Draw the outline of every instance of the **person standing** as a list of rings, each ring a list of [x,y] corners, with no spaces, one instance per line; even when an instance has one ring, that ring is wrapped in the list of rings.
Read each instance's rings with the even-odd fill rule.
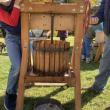
[[[81,60],[85,60],[87,62],[85,63],[90,63],[91,59],[91,54],[92,42],[95,37],[97,32],[103,32],[103,23],[101,23],[97,25],[91,25],[86,32],[86,33],[83,39],[82,50]]]
[[[110,0],[102,0],[100,7],[98,11],[95,16],[91,17],[90,19],[90,23],[94,25],[99,23],[102,22],[103,22],[104,27],[102,28],[104,28],[105,38],[106,36],[105,41],[105,46],[103,56],[100,61],[99,70],[99,74],[96,76],[94,84],[90,87],[87,89],[90,90],[96,93],[101,93],[104,89],[104,88],[106,85],[110,75]]]

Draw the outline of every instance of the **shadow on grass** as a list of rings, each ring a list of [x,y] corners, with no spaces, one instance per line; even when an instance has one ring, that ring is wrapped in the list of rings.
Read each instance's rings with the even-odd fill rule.
[[[33,110],[35,101],[37,100],[37,98],[31,97],[25,97],[24,104],[24,109],[22,110]]]
[[[102,93],[95,93],[90,90],[88,90],[84,92],[81,94],[81,97],[82,107],[85,105],[97,96],[101,94]]]
[[[46,95],[46,97],[50,97],[54,96],[58,93],[63,91],[64,89],[65,91],[64,87],[59,87],[61,88],[58,88],[49,94]]]
[[[110,107],[108,107],[103,110],[110,110]]]
[[[6,110],[4,107],[4,97],[2,96],[0,96],[0,110]]]
[[[99,63],[97,62],[98,63],[94,63],[93,61],[88,64],[84,62],[81,62],[81,69],[82,71],[91,70],[91,71],[99,68]]]
[[[62,90],[66,90],[62,87],[60,88],[58,88],[54,91],[50,93],[43,97],[36,97],[38,98],[34,97],[25,97],[24,106],[24,110],[33,110],[35,102],[42,99],[42,98],[45,99],[51,98],[51,96],[54,96],[58,93],[64,91]],[[86,91],[81,94],[81,95],[82,109],[83,107],[84,106],[94,98],[99,95],[101,94],[96,94],[90,91]],[[75,99],[71,100],[68,102],[64,104],[63,103],[64,110],[73,110],[74,109],[75,110],[75,100],[73,100]],[[110,110],[110,108],[106,108],[105,110]]]
[[[51,97],[56,95],[58,93],[63,91],[64,90],[66,89],[63,87],[59,87],[61,88],[58,88],[52,92],[43,97],[25,97],[24,104],[24,110],[33,110],[34,106],[34,105],[36,102],[37,101],[42,99],[43,98],[47,98],[45,99],[51,98]],[[99,95],[101,94],[94,94],[94,93],[90,91],[86,91],[81,94],[82,100],[81,99],[82,103],[82,109],[83,107],[84,106],[94,98]],[[73,100],[75,99],[71,100],[68,102],[64,104],[63,103],[64,110],[74,110],[72,109],[76,110],[74,109],[75,107],[75,100]],[[3,105],[3,96],[1,96],[0,99],[0,110],[5,110],[5,109]],[[110,108],[106,108],[105,110],[110,110]]]
[[[26,97],[25,98],[24,110],[34,110],[35,107],[36,109],[37,105],[40,105],[46,103],[50,103],[58,105],[60,107],[62,107],[61,103],[57,100],[46,96],[44,97],[31,98],[33,97],[30,98]],[[47,110],[47,109],[46,108],[46,110]],[[49,110],[50,110],[50,109],[49,108]],[[62,109],[61,108],[61,110],[62,110]],[[68,110],[68,109],[67,108],[67,110]]]
[[[64,87],[60,87],[58,88],[52,92],[43,97],[36,97],[38,98],[34,97],[36,98],[32,97],[25,97],[24,106],[24,110],[33,110],[34,105],[36,101],[43,99],[47,99],[51,98],[51,97],[56,95],[58,93],[63,91],[64,90],[66,89]],[[67,110],[68,110],[68,109],[67,108]]]
[[[94,98],[99,95],[101,94],[96,94],[90,91],[86,91],[82,93],[81,96],[81,106],[83,109],[83,105],[84,106]],[[75,100],[72,100],[68,102],[63,105],[65,109],[66,110],[73,110],[73,107],[75,110]],[[106,110],[110,110],[110,109],[106,109]]]
[[[8,56],[8,53],[1,53],[0,55],[3,56]]]

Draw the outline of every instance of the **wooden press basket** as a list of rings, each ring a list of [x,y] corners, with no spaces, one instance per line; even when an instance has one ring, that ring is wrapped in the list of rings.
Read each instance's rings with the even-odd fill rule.
[[[53,41],[53,43],[51,43],[51,40],[41,40],[39,41],[34,41],[33,46],[34,53],[33,56],[33,65],[34,71],[35,73],[39,73],[39,75],[48,76],[60,76],[64,75],[65,72],[69,70],[68,69],[69,64],[68,66],[69,58],[69,51],[68,51],[70,47],[70,44],[68,42],[60,41]]]

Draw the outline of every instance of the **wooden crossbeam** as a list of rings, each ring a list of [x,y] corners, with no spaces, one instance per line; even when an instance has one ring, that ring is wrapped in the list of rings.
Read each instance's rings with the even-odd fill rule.
[[[36,82],[49,83],[66,83],[71,86],[75,86],[75,78],[67,77],[60,77],[56,76],[58,77],[47,76],[43,77],[45,76],[42,77],[38,76],[40,77],[36,76],[29,76],[29,75],[25,77],[25,81],[26,83],[31,82]]]
[[[84,2],[80,2],[72,4],[66,3],[60,4],[46,3],[48,4],[42,3],[38,4],[40,3],[37,3],[33,2],[35,3],[32,2],[28,3],[30,2],[26,2],[22,4],[21,5],[21,12],[26,12],[30,13],[28,12],[35,13],[61,13],[65,14],[63,13],[67,14],[70,13],[68,14],[78,13],[76,14],[80,13],[84,13],[85,9],[85,5]]]

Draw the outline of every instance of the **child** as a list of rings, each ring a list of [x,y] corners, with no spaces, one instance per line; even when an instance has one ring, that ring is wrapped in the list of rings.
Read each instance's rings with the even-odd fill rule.
[[[88,29],[85,34],[84,38],[83,39],[82,52],[81,60],[82,58],[82,60],[86,60],[86,63],[90,63],[91,60],[90,55],[92,44],[91,45],[93,38],[94,40],[96,32],[102,32],[103,30],[103,23],[101,23],[97,25],[90,25]],[[91,11],[91,15],[94,16],[95,14],[96,13],[97,13],[99,7],[97,6],[93,7],[92,7]]]
[[[98,11],[95,15],[94,17],[91,17],[90,22],[92,24],[98,24],[102,22],[103,22],[104,26],[103,24],[104,28],[103,26],[105,37],[106,37],[105,42],[104,50],[103,55],[100,61],[99,70],[99,74],[95,77],[95,81],[91,87],[85,89],[89,89],[87,90],[90,91],[94,93],[99,94],[102,92],[103,92],[104,88],[105,87],[110,76],[110,0],[102,0],[100,7]]]
[[[97,25],[93,25],[89,27],[85,35],[83,40],[82,51],[82,57],[81,55],[82,59],[81,57],[82,60],[86,60],[86,63],[90,63],[91,60],[90,55],[91,50],[92,46],[92,41],[94,37],[95,39],[96,32],[103,32],[103,23],[101,23]]]
[[[65,40],[68,35],[67,31],[63,30],[62,31],[58,31],[58,35],[56,36],[60,37],[60,40],[65,41]]]
[[[16,100],[17,94],[16,96],[18,81],[19,71],[20,67],[21,57],[21,51],[20,36],[21,32],[20,19],[20,9],[19,4],[20,4],[22,0],[0,0],[0,23],[1,27],[5,30],[6,34],[5,40],[8,53],[11,63],[11,68],[9,74],[7,86],[6,92],[4,100],[4,105],[6,109],[7,110],[14,110],[16,105]]]

